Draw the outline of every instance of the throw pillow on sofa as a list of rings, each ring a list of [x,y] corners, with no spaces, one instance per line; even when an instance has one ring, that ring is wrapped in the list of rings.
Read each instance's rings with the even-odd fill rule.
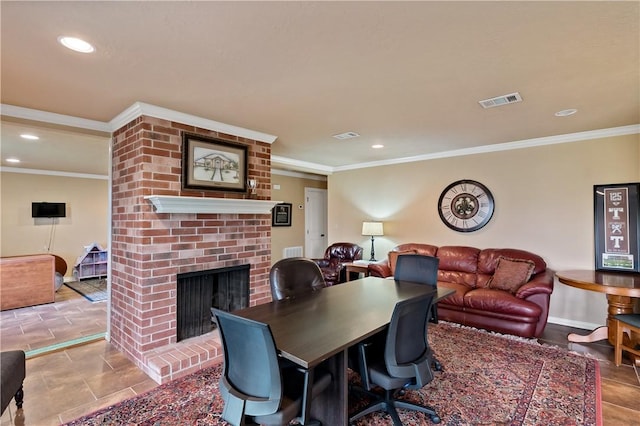
[[[488,288],[500,289],[515,294],[521,286],[528,282],[536,265],[532,261],[523,259],[514,259],[501,256],[498,261],[494,274],[487,283]]]

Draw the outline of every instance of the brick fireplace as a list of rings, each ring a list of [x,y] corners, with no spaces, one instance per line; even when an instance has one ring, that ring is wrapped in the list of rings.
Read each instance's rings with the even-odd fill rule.
[[[244,213],[241,206],[236,214],[228,209],[195,210],[173,208],[171,213],[161,213],[154,208],[149,196],[161,196],[179,200],[182,206],[187,201],[215,206],[217,200],[247,203],[263,203],[271,198],[270,144],[256,140],[235,136],[165,119],[142,115],[117,130],[113,135],[111,281],[110,341],[159,384],[222,361],[221,345],[216,331],[177,342],[176,332],[177,274],[250,264],[249,306],[271,301],[268,277],[271,261],[271,218],[269,211],[257,213]],[[257,200],[244,200],[244,193],[181,190],[182,135],[184,131],[234,141],[247,145],[248,178],[257,179]]]

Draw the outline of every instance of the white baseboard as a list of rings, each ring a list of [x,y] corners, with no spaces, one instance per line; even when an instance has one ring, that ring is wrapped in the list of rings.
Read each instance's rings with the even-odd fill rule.
[[[571,320],[568,319],[549,316],[548,318],[548,322],[560,325],[583,329],[586,330],[592,330],[599,327],[603,326],[603,324],[598,324],[579,321]]]

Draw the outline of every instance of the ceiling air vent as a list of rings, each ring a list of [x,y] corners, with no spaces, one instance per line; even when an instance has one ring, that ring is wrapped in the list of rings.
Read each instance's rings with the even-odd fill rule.
[[[358,133],[350,131],[351,132],[347,132],[339,134],[333,135],[333,139],[334,138],[341,140],[359,137],[360,136]]]
[[[519,93],[513,93],[488,99],[479,101],[480,105],[484,108],[490,108],[500,106],[523,101]]]

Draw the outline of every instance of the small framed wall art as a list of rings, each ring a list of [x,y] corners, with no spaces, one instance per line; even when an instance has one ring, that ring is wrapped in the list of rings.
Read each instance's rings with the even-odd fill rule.
[[[601,271],[613,271],[640,272],[640,236],[639,232],[640,212],[639,208],[640,202],[640,183],[594,185],[594,205],[595,269]]]
[[[291,215],[292,203],[280,203],[276,204],[272,210],[272,226],[291,226]]]
[[[247,146],[219,139],[192,134],[184,133],[183,138],[182,166],[183,178],[182,185],[184,189],[215,190],[246,192],[247,172]]]

